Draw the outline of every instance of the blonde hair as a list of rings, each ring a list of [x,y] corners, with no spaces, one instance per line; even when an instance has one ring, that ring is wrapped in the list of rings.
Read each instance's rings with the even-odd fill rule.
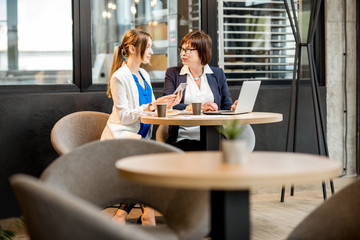
[[[113,58],[112,64],[110,70],[108,82],[108,87],[107,94],[110,98],[112,97],[110,83],[111,78],[114,72],[120,68],[124,62],[125,61],[124,57],[128,57],[129,55],[129,46],[132,45],[136,50],[138,56],[139,54],[142,59],[144,56],[149,37],[151,40],[151,36],[147,32],[137,29],[132,29],[128,31],[127,31],[124,36],[121,45],[117,47],[114,53]]]

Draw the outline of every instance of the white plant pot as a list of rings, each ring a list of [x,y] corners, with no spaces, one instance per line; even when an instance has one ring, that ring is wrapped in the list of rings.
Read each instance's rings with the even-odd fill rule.
[[[222,140],[221,144],[222,150],[223,160],[225,163],[236,164],[243,164],[247,163],[248,159],[248,155],[246,143],[244,140]]]

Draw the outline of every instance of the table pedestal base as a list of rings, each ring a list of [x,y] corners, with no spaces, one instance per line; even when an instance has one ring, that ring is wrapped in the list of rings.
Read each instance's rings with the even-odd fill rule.
[[[201,141],[204,145],[204,149],[209,150],[220,150],[221,135],[217,129],[217,126],[200,126],[200,137]]]
[[[250,228],[249,205],[249,193],[248,189],[243,191],[211,191],[211,238],[214,240],[236,239],[249,240],[250,238]]]

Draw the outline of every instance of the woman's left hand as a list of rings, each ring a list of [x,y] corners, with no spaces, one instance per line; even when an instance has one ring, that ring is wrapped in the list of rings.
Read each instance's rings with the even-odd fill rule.
[[[232,108],[230,109],[234,111],[235,110],[237,106],[238,101],[237,99],[231,107]]]
[[[208,111],[218,111],[218,107],[216,103],[212,102],[207,102],[203,104],[201,108],[201,109],[203,112]]]

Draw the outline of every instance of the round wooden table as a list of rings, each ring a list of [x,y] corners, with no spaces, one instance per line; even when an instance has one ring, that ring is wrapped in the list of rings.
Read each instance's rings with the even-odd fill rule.
[[[235,115],[207,115],[203,114],[199,115],[178,115],[165,117],[147,116],[141,116],[140,120],[142,123],[159,125],[200,126],[200,141],[205,144],[205,149],[210,150],[220,150],[220,142],[221,136],[215,127],[226,124],[235,120],[240,124],[263,124],[279,122],[283,120],[283,115],[279,113],[259,112],[252,112],[250,113],[241,114]]]
[[[249,113],[234,115],[207,115],[203,114],[199,115],[178,115],[165,117],[149,116],[141,116],[140,120],[143,123],[149,124],[170,125],[174,125],[193,126],[197,125],[202,126],[210,126],[223,125],[232,121],[235,119],[237,120],[238,124],[261,124],[279,122],[283,120],[283,115],[279,113],[259,112],[253,112]]]
[[[340,172],[340,163],[323,156],[297,153],[273,152],[254,152],[250,154],[248,163],[243,165],[222,163],[222,153],[213,151],[205,152],[169,153],[154,154],[130,157],[119,160],[116,164],[120,174],[125,179],[144,184],[169,187],[193,189],[211,189],[211,200],[212,230],[211,235],[212,239],[249,239],[250,233],[249,210],[249,189],[252,185],[265,184],[302,183],[328,179],[338,176]]]

